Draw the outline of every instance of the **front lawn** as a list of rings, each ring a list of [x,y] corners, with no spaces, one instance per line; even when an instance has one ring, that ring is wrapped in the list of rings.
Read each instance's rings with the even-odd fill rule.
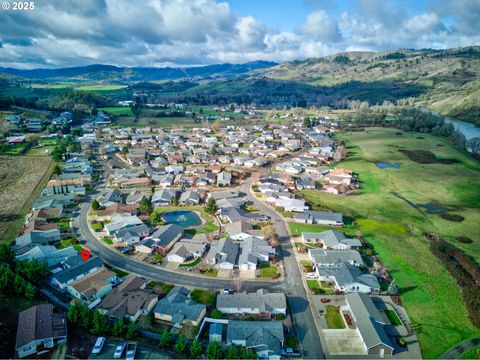
[[[201,258],[198,258],[193,261],[187,263],[183,263],[178,266],[180,267],[193,267],[197,265],[201,262]]]
[[[116,268],[112,269],[112,270],[117,276],[118,277],[122,278],[128,275],[129,275],[129,273],[120,269]]]
[[[402,323],[396,312],[394,310],[386,309],[385,312],[392,325],[398,326],[402,325]]]
[[[108,237],[104,237],[103,240],[103,241],[109,245],[113,245],[113,241],[112,238]]]
[[[325,309],[326,309],[325,317],[327,324],[327,326],[331,329],[343,329],[345,328],[345,324],[342,318],[342,316],[335,306],[331,305],[326,305]]]
[[[191,293],[191,297],[195,302],[207,305],[214,305],[215,303],[216,298],[215,294],[207,290],[198,289],[194,289]]]
[[[79,240],[75,238],[66,238],[68,239],[59,240],[61,241],[57,243],[56,246],[57,249],[61,249],[66,248],[72,246],[76,246],[79,244]]]
[[[278,270],[276,266],[273,266],[269,264],[260,264],[259,272],[261,277],[270,278],[271,278],[277,274],[277,270]]]

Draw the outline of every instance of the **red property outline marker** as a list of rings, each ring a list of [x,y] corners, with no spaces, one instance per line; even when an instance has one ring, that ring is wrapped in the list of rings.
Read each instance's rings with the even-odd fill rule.
[[[83,249],[80,254],[83,260],[86,261],[88,260],[91,255],[91,252],[87,249]]]

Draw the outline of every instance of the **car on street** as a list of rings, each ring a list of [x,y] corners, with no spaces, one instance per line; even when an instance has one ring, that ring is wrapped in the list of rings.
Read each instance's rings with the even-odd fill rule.
[[[101,354],[100,353],[104,345],[105,341],[105,337],[98,337],[92,350],[92,354],[95,355]]]

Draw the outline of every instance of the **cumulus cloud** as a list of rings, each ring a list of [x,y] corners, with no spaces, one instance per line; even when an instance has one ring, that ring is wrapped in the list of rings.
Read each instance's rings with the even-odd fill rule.
[[[447,47],[474,45],[480,43],[480,4],[478,0],[446,1],[431,7],[427,6],[421,11],[407,11],[399,0],[356,0],[355,5],[342,12],[343,3],[323,0],[304,0],[311,11],[295,31],[274,28],[256,18],[253,5],[251,16],[238,16],[232,12],[228,3],[221,0],[50,0],[36,3],[35,11],[25,12],[3,11],[0,23],[0,65],[26,68],[72,66],[96,63],[103,63],[132,66],[197,65],[224,62],[243,62],[257,60],[287,61],[294,59],[327,55],[341,51],[356,49],[367,50],[380,50],[400,48]]]

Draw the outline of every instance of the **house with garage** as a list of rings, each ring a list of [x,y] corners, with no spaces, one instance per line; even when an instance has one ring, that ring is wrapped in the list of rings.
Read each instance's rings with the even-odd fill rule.
[[[357,293],[350,293],[345,295],[346,305],[341,307],[340,311],[349,311],[355,323],[355,329],[362,339],[366,354],[382,358],[386,356],[392,356],[395,349],[385,329],[385,321],[373,301],[367,294]]]
[[[239,220],[232,223],[225,224],[224,227],[225,232],[227,232],[232,239],[237,240],[243,240],[249,237],[253,236],[262,239],[264,238],[264,233],[260,230],[254,230],[253,225],[249,222],[243,220]]]
[[[137,216],[126,214],[120,213],[122,214],[116,214],[111,216],[111,222],[105,225],[104,228],[108,236],[112,236],[120,230],[132,227],[143,224],[142,220],[140,220]]]
[[[35,305],[19,313],[17,331],[15,344],[15,348],[18,358],[33,357],[38,354],[42,354],[52,350],[57,345],[65,343],[67,339],[67,324],[65,312],[56,311],[52,304],[43,304]]]
[[[230,186],[231,184],[232,177],[231,173],[225,172],[219,172],[217,176],[217,185],[220,186]]]
[[[274,257],[276,252],[274,248],[269,245],[267,241],[251,236],[244,239],[239,244],[240,248],[240,252],[238,258],[238,268],[241,270],[256,270],[260,263],[268,263],[270,259]]]
[[[167,206],[169,205],[176,199],[177,195],[177,191],[173,189],[159,189],[161,190],[156,190],[151,199],[152,205],[157,206]]]
[[[207,264],[212,265],[219,269],[229,270],[233,270],[237,262],[237,258],[240,249],[238,243],[229,237],[225,237],[227,238],[222,238],[217,241],[212,243],[210,250],[207,255],[205,260]]]
[[[80,279],[75,281],[67,286],[67,292],[74,297],[82,301],[91,308],[99,303],[104,296],[112,290],[113,286],[118,280],[115,273],[104,267],[96,271],[87,275]]]
[[[307,210],[308,210],[308,206],[306,205],[304,200],[300,199],[290,198],[287,199],[278,197],[274,200],[274,204],[275,206],[283,208],[284,211],[294,212],[298,213],[302,213]]]
[[[357,292],[364,293],[376,293],[380,291],[380,285],[378,279],[374,276],[362,270],[357,266],[354,266],[347,263],[341,263],[335,266],[316,266],[316,271],[319,280],[333,283],[335,291],[344,293]]]
[[[309,249],[308,252],[309,258],[313,261],[316,266],[326,267],[330,267],[337,266],[342,263],[347,263],[354,266],[360,266],[365,265],[359,252],[354,250],[337,250],[315,249]]]
[[[50,230],[43,231],[37,230],[33,230],[21,235],[15,239],[15,245],[11,247],[14,252],[20,253],[23,251],[22,248],[28,247],[29,250],[32,246],[41,245],[52,245],[60,241],[61,237],[60,230],[58,228]]]
[[[284,332],[282,323],[275,321],[248,321],[230,320],[227,325],[227,345],[235,345],[244,347],[247,349],[251,349],[256,353],[259,358],[276,360],[281,358],[281,351],[284,345]]]
[[[158,302],[154,309],[154,316],[155,320],[163,322],[173,326],[175,328],[180,329],[187,324],[194,326],[199,326],[206,313],[206,307],[204,304],[200,304],[191,299],[189,290],[183,287],[174,287],[165,297]]]
[[[198,205],[200,202],[200,195],[197,191],[191,190],[182,193],[179,200],[179,203],[183,205]]]
[[[294,221],[298,223],[317,224],[327,226],[344,226],[343,217],[342,213],[330,212],[325,212],[319,211],[307,210],[302,213],[298,213],[294,214]]]
[[[202,257],[205,252],[207,248],[207,244],[205,241],[193,239],[182,239],[175,243],[175,244],[168,254],[166,259],[170,262],[178,263],[182,263],[195,260]]]
[[[51,281],[52,285],[64,290],[67,286],[76,281],[104,267],[102,259],[97,256],[91,256],[86,262],[79,254],[74,256],[70,257],[62,264],[60,268],[52,270],[53,276],[52,274]]]
[[[270,318],[273,316],[281,314],[286,316],[287,307],[286,296],[282,293],[271,293],[264,289],[260,289],[255,292],[238,292],[231,294],[221,294],[217,296],[216,307],[224,314],[241,316],[248,315],[253,315],[265,318]]]
[[[101,206],[106,207],[120,203],[123,203],[123,196],[121,192],[119,190],[115,189],[109,189],[105,191],[103,195],[98,198],[98,202]]]
[[[145,279],[135,275],[127,275],[119,285],[117,286],[104,297],[98,306],[97,309],[111,320],[123,318],[127,319],[128,321],[135,322],[142,315],[146,316],[150,314],[158,302],[158,296],[153,292],[146,289],[146,281]]]
[[[166,254],[173,246],[177,241],[181,239],[184,233],[184,229],[176,224],[170,224],[159,227],[153,234],[151,234],[149,238],[154,240],[157,244],[155,246],[158,252],[162,254]]]
[[[302,232],[302,240],[304,243],[321,245],[323,249],[340,250],[350,250],[348,249],[358,250],[362,245],[361,241],[355,238],[346,237],[343,233],[336,230],[328,230],[321,232]]]
[[[142,223],[140,224],[125,228],[117,231],[113,236],[114,241],[117,243],[124,243],[128,245],[132,245],[138,243],[144,237],[149,236],[149,230],[148,226]]]

